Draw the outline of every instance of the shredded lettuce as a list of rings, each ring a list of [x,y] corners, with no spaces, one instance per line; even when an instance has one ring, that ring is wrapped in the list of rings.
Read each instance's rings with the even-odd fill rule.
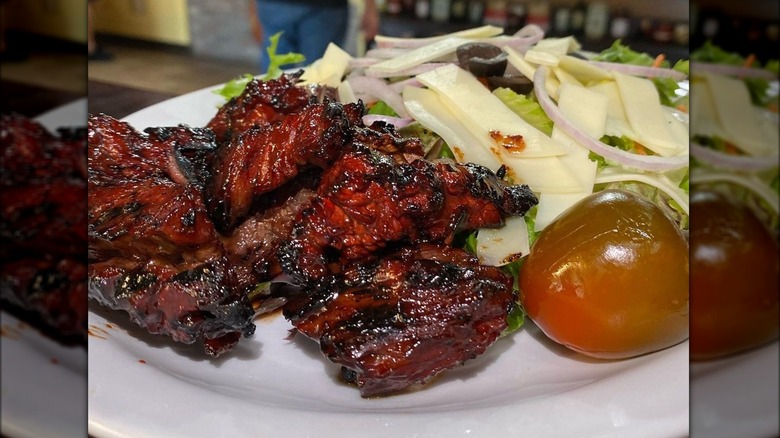
[[[369,108],[367,112],[368,114],[389,116],[398,117],[398,114],[388,105],[383,101],[378,101]]]
[[[524,323],[525,319],[525,313],[522,307],[519,303],[515,302],[512,309],[507,316],[507,327],[501,335],[504,336],[511,333],[516,331],[521,328]]]
[[[288,64],[300,63],[305,61],[305,57],[301,54],[292,52],[284,54],[277,54],[276,51],[278,46],[278,42],[282,32],[278,32],[269,38],[270,43],[266,49],[270,58],[270,64],[268,70],[262,79],[267,80],[278,78],[282,73],[281,67]],[[251,73],[245,73],[229,81],[221,88],[213,91],[216,94],[223,96],[226,101],[238,96],[242,93],[248,83],[255,78]]]
[[[250,81],[254,79],[254,75],[246,73],[229,81],[221,88],[213,91],[216,94],[218,94],[224,97],[226,101],[238,96],[242,93],[246,86]]]
[[[269,37],[269,45],[266,49],[270,59],[269,66],[266,73],[263,77],[263,80],[268,80],[277,78],[282,75],[282,66],[290,64],[297,64],[305,61],[305,56],[302,54],[294,52],[290,52],[283,54],[276,53],[280,37],[283,32],[279,32]]]
[[[498,88],[493,91],[493,94],[515,113],[524,120],[547,135],[552,135],[553,123],[541,107],[539,103],[531,99],[526,96],[515,92],[507,88]]]

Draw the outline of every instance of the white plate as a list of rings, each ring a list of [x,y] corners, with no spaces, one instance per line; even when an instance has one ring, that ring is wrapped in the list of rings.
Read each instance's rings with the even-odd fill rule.
[[[721,438],[744,437],[765,437],[778,436],[780,429],[778,418],[780,407],[778,391],[778,372],[780,368],[779,343],[775,341],[767,346],[732,357],[714,361],[691,364],[690,392],[691,396],[691,429],[695,437]]]
[[[87,427],[85,419],[86,414],[87,352],[83,346],[67,347],[53,341],[30,326],[3,311],[2,316],[2,401],[2,435],[12,437],[73,437],[86,436]],[[79,99],[35,118],[52,132],[62,126],[86,126],[87,99]]]
[[[290,325],[280,316],[261,319],[255,337],[242,340],[234,352],[216,360],[209,360],[196,348],[177,345],[165,338],[148,335],[132,325],[124,314],[92,308],[89,317],[90,329],[105,331],[103,337],[89,337],[89,432],[98,437],[172,436],[205,437],[283,436],[288,437],[495,437],[499,436],[676,437],[688,435],[688,342],[656,353],[626,361],[604,362],[589,360],[551,342],[530,322],[520,331],[495,343],[485,355],[445,374],[422,391],[378,399],[362,399],[356,389],[338,382],[338,368],[322,357],[315,343],[301,336],[287,340]],[[221,98],[204,89],[150,107],[125,118],[136,128],[184,123],[202,127],[213,115]]]

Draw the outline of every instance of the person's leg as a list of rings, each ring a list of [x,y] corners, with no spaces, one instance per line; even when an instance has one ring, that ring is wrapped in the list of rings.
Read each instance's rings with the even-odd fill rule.
[[[300,50],[306,58],[307,65],[322,57],[329,43],[332,42],[344,48],[348,25],[349,7],[322,7],[312,6],[309,11],[298,24]]]
[[[265,72],[269,66],[270,60],[266,50],[269,44],[269,38],[278,32],[282,32],[277,49],[277,53],[301,52],[300,41],[298,40],[297,23],[303,20],[308,11],[307,7],[301,5],[288,3],[281,1],[275,1],[257,0],[257,7],[258,18],[263,28],[263,40],[261,44],[260,71]]]

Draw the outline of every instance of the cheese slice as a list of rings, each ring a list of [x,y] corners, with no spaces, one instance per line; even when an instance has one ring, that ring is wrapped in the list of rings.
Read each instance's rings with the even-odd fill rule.
[[[483,141],[475,138],[457,117],[442,102],[434,91],[417,87],[405,87],[402,94],[405,105],[411,116],[426,128],[436,133],[445,141],[455,156],[457,162],[470,162],[484,166],[494,171],[498,170],[502,164],[497,156],[482,146]]]
[[[546,52],[533,49],[526,50],[526,52],[523,59],[530,63],[549,66],[552,67],[557,66],[559,62],[559,57],[553,54]]]
[[[523,55],[516,50],[506,45],[503,49],[507,54],[507,60],[509,65],[517,69],[522,74],[532,81],[536,70],[537,66],[525,60]],[[558,98],[560,83],[558,79],[550,69],[548,69],[546,77],[545,86],[547,93],[554,99]]]
[[[604,135],[608,107],[609,101],[607,96],[583,87],[578,86],[567,83],[562,83],[560,89],[560,93],[558,101],[558,107],[568,120],[585,133],[592,138],[599,139]]]
[[[587,88],[607,97],[607,117],[606,117],[604,134],[607,135],[620,137],[624,135],[629,138],[637,138],[637,136],[629,124],[625,113],[619,91],[615,82],[611,80],[595,83]]]
[[[644,146],[661,156],[674,156],[685,152],[687,143],[682,144],[675,140],[669,130],[664,114],[662,110],[658,93],[653,83],[647,79],[619,73],[613,71],[613,76],[620,94],[626,116],[631,128],[636,134],[635,140],[639,142]]]
[[[366,69],[366,75],[377,77],[391,77],[394,75],[427,62],[437,60],[454,53],[459,46],[468,42],[468,39],[457,37],[449,37],[409,51],[399,56],[385,60],[370,66]]]
[[[743,151],[754,156],[762,156],[769,155],[773,149],[760,126],[755,114],[748,90],[744,83],[741,79],[733,78],[718,74],[707,72],[703,74],[708,86],[718,121],[726,135],[726,138]]]
[[[345,51],[333,43],[329,43],[323,56],[312,65],[306,69],[301,77],[302,83],[315,83],[336,88],[340,85],[342,78],[346,72],[352,57]]]
[[[587,85],[593,82],[598,82],[607,80],[612,81],[612,76],[609,72],[588,62],[587,61],[573,56],[568,55],[563,57],[559,61],[559,67],[567,71],[580,81],[582,83]]]
[[[479,230],[477,238],[476,254],[480,263],[489,266],[502,266],[517,260],[530,253],[530,247],[528,229],[524,217],[511,216],[506,219],[505,226],[498,228],[485,228]]]
[[[538,232],[550,225],[555,219],[572,206],[592,193],[592,189],[588,191],[563,194],[542,193],[539,197],[539,202],[534,225],[534,230]]]
[[[436,92],[442,100],[462,120],[466,121],[466,127],[478,138],[484,138],[486,134],[491,139],[486,146],[491,149],[499,149],[524,158],[557,156],[565,153],[562,147],[549,137],[525,121],[506,106],[471,74],[452,64],[449,64],[416,76],[420,82]]]
[[[560,38],[546,38],[539,41],[533,46],[533,50],[545,52],[560,58],[567,55],[570,51],[578,50],[580,47],[579,43],[571,36]]]

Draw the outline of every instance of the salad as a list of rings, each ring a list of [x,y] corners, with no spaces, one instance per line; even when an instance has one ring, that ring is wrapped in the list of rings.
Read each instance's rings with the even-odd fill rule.
[[[545,38],[542,29],[530,24],[512,35],[503,35],[503,29],[489,25],[422,40],[377,36],[377,48],[355,59],[334,44],[302,74],[302,81],[336,88],[342,103],[362,101],[370,108],[363,120],[368,124],[379,121],[393,125],[401,135],[420,138],[426,146],[427,158],[445,158],[484,165],[514,183],[527,184],[539,198],[539,204],[523,217],[510,218],[502,228],[482,229],[456,239],[477,255],[481,264],[502,266],[514,276],[522,298],[519,309],[511,315],[510,329],[517,330],[528,315],[552,339],[584,354],[604,358],[626,358],[650,352],[684,341],[688,336],[687,241],[689,198],[688,62],[683,60],[672,67],[663,57],[637,53],[618,41],[600,55],[584,55],[576,38]],[[238,94],[250,76],[231,82],[217,92],[228,98]],[[575,234],[584,221],[596,223],[584,234]],[[550,298],[568,296],[569,304]],[[545,255],[549,262],[535,261]],[[272,43],[268,52],[276,57]]]

